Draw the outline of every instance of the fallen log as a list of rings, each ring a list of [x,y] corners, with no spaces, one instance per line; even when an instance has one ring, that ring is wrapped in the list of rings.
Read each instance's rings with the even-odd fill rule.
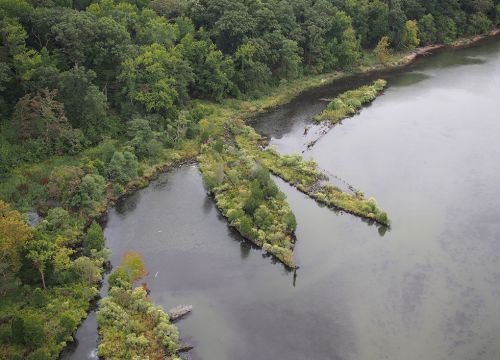
[[[188,314],[192,311],[192,306],[188,305],[181,305],[171,309],[167,312],[169,316],[171,321],[174,322],[182,318]]]

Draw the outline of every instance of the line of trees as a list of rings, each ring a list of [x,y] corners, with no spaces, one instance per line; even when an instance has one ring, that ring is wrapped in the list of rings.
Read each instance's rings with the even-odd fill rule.
[[[348,69],[360,62],[364,50],[374,48],[381,40],[393,49],[402,50],[436,42],[449,42],[459,37],[486,32],[500,21],[500,7],[499,0],[265,0],[6,0],[0,0],[0,172],[4,172],[20,163],[39,160],[54,154],[74,154],[108,137],[119,137],[125,133],[127,120],[137,117],[145,118],[153,130],[169,132],[171,139],[187,133],[194,125],[180,113],[189,98],[200,98],[220,101],[227,97],[257,96],[281,82],[306,74]]]

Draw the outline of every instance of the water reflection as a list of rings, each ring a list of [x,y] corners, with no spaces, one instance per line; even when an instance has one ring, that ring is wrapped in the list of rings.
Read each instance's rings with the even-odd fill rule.
[[[391,79],[390,83],[388,84],[392,87],[406,87],[411,86],[431,78],[432,77],[428,74],[416,71],[415,72],[411,72],[403,74],[400,76],[396,78]]]
[[[138,204],[141,200],[141,194],[140,192],[136,192],[123,198],[117,201],[118,202],[114,205],[118,215],[124,216],[131,212],[132,212],[136,209]]]

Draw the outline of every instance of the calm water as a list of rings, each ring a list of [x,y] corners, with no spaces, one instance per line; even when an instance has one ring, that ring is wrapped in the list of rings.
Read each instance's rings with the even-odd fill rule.
[[[387,92],[359,115],[345,121],[322,137],[304,156],[315,158],[324,169],[377,198],[379,205],[391,215],[393,228],[384,234],[357,218],[324,209],[279,180],[279,185],[287,195],[298,221],[295,260],[301,267],[295,276],[243,241],[227,226],[206,194],[197,168],[188,167],[163,176],[148,188],[135,194],[110,212],[106,230],[107,243],[113,253],[112,263],[116,264],[125,250],[136,250],[143,253],[153,300],[167,309],[179,304],[193,304],[194,312],[179,324],[183,339],[195,346],[190,358],[213,360],[337,359],[374,360],[382,359],[491,360],[500,359],[500,144],[500,41],[494,40],[472,49],[445,52],[419,62],[404,72],[390,76]],[[289,105],[257,119],[254,125],[283,152],[301,152],[307,142],[317,134],[315,127],[304,137],[304,128],[327,103],[318,100],[370,80],[359,78],[348,82],[305,94]],[[96,340],[95,323],[91,315],[78,332],[79,346],[64,358],[91,359]]]

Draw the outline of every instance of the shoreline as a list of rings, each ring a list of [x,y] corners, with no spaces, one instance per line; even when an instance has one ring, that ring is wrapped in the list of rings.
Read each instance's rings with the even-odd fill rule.
[[[211,104],[230,113],[224,115],[229,119],[236,117],[245,121],[251,118],[289,103],[298,96],[308,91],[332,84],[337,81],[348,79],[353,76],[370,76],[377,72],[393,71],[401,69],[412,64],[421,57],[433,55],[438,51],[448,49],[459,49],[469,47],[496,36],[500,34],[500,27],[487,34],[479,35],[470,38],[460,39],[451,44],[437,44],[419,48],[403,56],[398,63],[387,66],[375,66],[368,69],[356,70],[352,72],[338,72],[304,77],[293,82],[286,84],[287,88],[277,87],[268,95],[260,99],[248,101],[229,99],[221,104]],[[105,203],[98,213],[87,218],[86,227],[94,220],[105,222],[108,211],[119,201],[146,187],[159,176],[176,168],[197,163],[196,159],[200,152],[199,147],[195,153],[175,161],[166,161],[152,166],[149,173],[137,178],[127,185],[125,193],[116,198],[107,196]],[[97,300],[95,298],[90,301],[86,315],[79,323],[77,329],[93,309],[92,303]],[[66,344],[60,353],[77,341],[73,336],[73,341]],[[236,103],[239,108],[232,108]],[[253,241],[246,239],[251,243],[255,245]],[[287,265],[278,259],[282,264]]]
[[[228,102],[229,108],[232,103],[240,101],[243,108],[243,113],[239,116],[244,120],[248,120],[251,118],[281,106],[285,105],[301,94],[325,86],[330,85],[337,81],[349,79],[354,76],[370,76],[379,73],[390,72],[403,69],[416,61],[422,57],[433,55],[441,50],[452,49],[461,49],[470,47],[482,42],[500,35],[500,27],[492,30],[486,34],[482,34],[471,37],[458,39],[450,44],[439,43],[416,48],[415,50],[399,54],[394,54],[397,58],[391,63],[387,65],[379,64],[367,67],[360,65],[352,71],[348,72],[342,72],[336,71],[328,73],[303,77],[285,85],[293,88],[289,89],[282,89],[285,93],[280,93],[281,85],[275,89],[269,94],[259,99],[249,101],[229,99]],[[226,101],[220,105],[225,108]],[[308,87],[307,82],[311,82]]]

